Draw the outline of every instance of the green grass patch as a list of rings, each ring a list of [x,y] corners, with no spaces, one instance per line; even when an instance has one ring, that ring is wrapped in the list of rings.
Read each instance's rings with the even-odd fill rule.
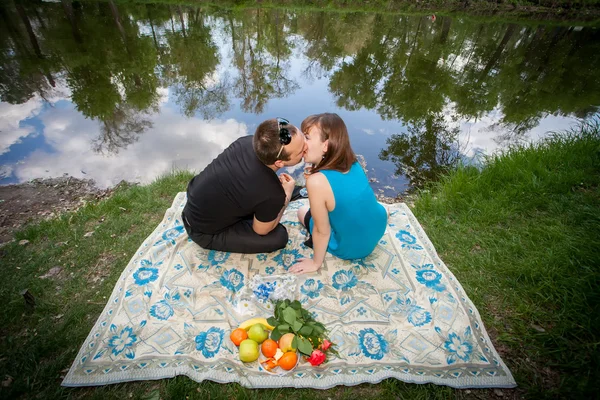
[[[462,167],[419,196],[414,211],[442,258],[455,274],[481,313],[485,324],[505,351],[504,357],[519,383],[533,397],[592,397],[600,382],[598,345],[600,336],[600,217],[600,128],[597,123],[583,125],[579,130],[553,135],[538,144],[510,149],[488,160],[485,168]]]
[[[505,394],[510,397],[545,398],[593,398],[599,381],[600,279],[600,127],[590,123],[579,130],[553,136],[538,144],[512,149],[489,159],[484,168],[461,167],[418,194],[413,210],[442,257],[479,310],[494,343],[517,380],[520,388]],[[493,390],[462,391],[440,386],[408,384],[392,379],[378,383],[325,390],[294,389],[248,390],[236,384],[198,383],[184,377],[146,382],[136,382],[93,388],[61,388],[60,382],[102,310],[118,278],[136,249],[157,225],[177,192],[184,191],[192,174],[179,171],[146,186],[121,187],[109,198],[53,220],[27,227],[16,235],[31,242],[25,247],[14,243],[1,249],[0,290],[0,378],[12,377],[12,383],[0,388],[1,398],[184,399],[228,398],[237,399],[359,399],[404,398],[408,399],[494,397]],[[34,309],[28,308],[19,292],[27,288],[37,301]],[[39,278],[55,266],[61,268],[59,275],[46,279]]]

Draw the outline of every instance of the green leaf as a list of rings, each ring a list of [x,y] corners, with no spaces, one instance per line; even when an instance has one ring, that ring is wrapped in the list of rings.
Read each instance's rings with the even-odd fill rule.
[[[298,347],[297,347],[300,352],[308,356],[312,353],[313,349],[313,348],[309,340],[304,338],[299,338],[298,341]]]
[[[277,341],[281,338],[282,334],[278,329],[278,327],[275,327],[273,331],[271,333],[270,338],[275,341]]]
[[[301,322],[297,321],[295,321],[292,326],[292,329],[296,332],[300,331],[303,326],[303,324]]]
[[[296,310],[301,310],[302,307],[300,302],[297,300],[293,300],[295,301],[291,302],[290,307],[291,307]]]
[[[307,336],[311,335],[313,331],[313,327],[309,325],[305,325],[299,330],[299,334],[300,334],[306,337]]]
[[[320,326],[319,324],[315,324],[313,328],[316,335],[320,335],[324,333],[325,329]]]
[[[273,317],[269,317],[267,320],[268,324],[272,326],[277,326],[278,324],[278,323],[277,319]]]
[[[283,310],[283,318],[288,324],[293,325],[296,320],[296,313],[294,309],[290,307],[288,307]]]
[[[277,326],[278,331],[282,333],[288,333],[290,329],[290,326],[286,324],[282,324]]]
[[[291,344],[292,348],[297,349],[298,347],[298,336],[294,336],[293,340],[292,338],[292,342]]]

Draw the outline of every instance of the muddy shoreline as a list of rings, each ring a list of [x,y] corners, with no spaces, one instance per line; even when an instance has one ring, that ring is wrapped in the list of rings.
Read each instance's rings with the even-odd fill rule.
[[[108,189],[100,189],[95,186],[94,181],[65,176],[60,178],[36,179],[20,184],[0,186],[0,245],[12,241],[14,233],[28,224],[54,218],[66,212],[74,211],[88,202],[102,199],[110,196],[119,185]]]

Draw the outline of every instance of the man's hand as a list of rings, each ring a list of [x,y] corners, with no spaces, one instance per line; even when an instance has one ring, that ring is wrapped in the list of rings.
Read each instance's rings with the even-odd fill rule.
[[[292,194],[295,186],[295,181],[290,175],[285,173],[282,173],[279,175],[279,179],[281,183],[286,194],[287,200],[291,199]]]
[[[321,265],[316,264],[312,258],[301,258],[303,259],[298,260],[300,261],[291,267],[290,267],[288,271],[297,275],[308,273],[316,272],[321,266]]]

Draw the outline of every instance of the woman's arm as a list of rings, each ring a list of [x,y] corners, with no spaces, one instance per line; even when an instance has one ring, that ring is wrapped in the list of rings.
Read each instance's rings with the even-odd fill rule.
[[[289,269],[290,272],[298,274],[314,272],[320,268],[324,260],[326,253],[331,233],[331,229],[329,219],[329,213],[326,199],[331,192],[331,188],[327,179],[324,175],[319,173],[310,177],[307,181],[306,185],[308,193],[311,213],[314,224],[312,235],[314,252],[312,259],[302,259],[296,264]]]

